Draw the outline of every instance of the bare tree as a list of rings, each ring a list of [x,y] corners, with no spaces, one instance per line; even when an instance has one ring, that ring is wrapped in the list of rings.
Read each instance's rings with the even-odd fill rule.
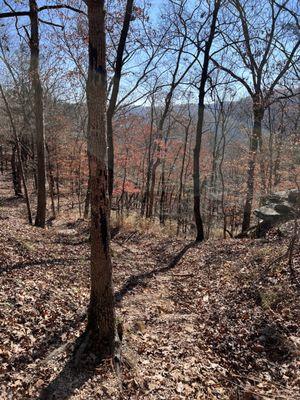
[[[184,58],[186,58],[189,53],[190,42],[188,24],[192,20],[192,16],[185,17],[184,15],[186,3],[186,0],[182,0],[178,4],[170,0],[172,7],[171,15],[170,16],[172,24],[174,24],[174,32],[170,33],[174,35],[175,43],[175,52],[173,43],[169,43],[168,46],[172,46],[171,49],[175,56],[175,62],[173,59],[172,62],[175,66],[171,73],[170,82],[167,86],[164,98],[164,103],[161,109],[160,115],[158,119],[156,131],[156,143],[155,150],[157,154],[156,159],[153,163],[151,170],[151,181],[148,206],[146,217],[152,217],[153,211],[155,186],[156,182],[156,175],[157,169],[161,162],[161,143],[163,136],[163,131],[172,103],[173,97],[177,88],[181,85],[196,62],[201,50],[198,45],[192,61],[184,65]],[[198,32],[202,29],[201,25]]]
[[[221,0],[215,0],[214,3],[210,28],[208,37],[205,44],[203,60],[203,65],[201,75],[198,97],[198,119],[196,131],[196,138],[194,150],[193,178],[194,196],[194,215],[196,227],[196,241],[202,241],[204,238],[204,231],[200,208],[200,154],[203,131],[204,115],[205,105],[206,85],[209,75],[209,70],[210,54],[216,30],[218,13],[220,8]]]
[[[242,231],[246,231],[250,225],[252,207],[254,192],[256,157],[258,149],[262,147],[262,123],[265,110],[274,99],[274,93],[279,87],[287,73],[292,69],[299,58],[298,50],[300,45],[300,41],[296,32],[289,28],[294,25],[294,16],[288,11],[288,2],[292,7],[292,2],[288,1],[282,6],[273,1],[260,3],[258,9],[255,1],[231,0],[228,8],[223,12],[226,19],[230,14],[232,19],[227,30],[222,31],[227,56],[228,64],[219,62],[214,59],[214,64],[226,72],[245,88],[252,100],[253,126],[249,150],[247,180],[247,190],[243,216]]]
[[[17,130],[11,110],[10,106],[7,99],[1,84],[0,85],[0,92],[4,102],[6,110],[14,137],[17,156],[17,158],[20,170],[20,175],[22,180],[24,191],[27,210],[28,220],[29,224],[32,224],[32,217],[30,201],[28,193],[27,184],[24,171],[22,159],[21,154],[20,142],[19,137]]]
[[[116,108],[119,90],[124,59],[124,54],[128,32],[130,26],[130,22],[132,18],[134,0],[127,0],[124,19],[119,41],[116,56],[114,74],[112,81],[112,90],[107,111],[107,129],[108,151],[108,191],[111,199],[113,191],[114,171],[114,152],[113,129],[113,118]]]
[[[66,8],[78,12],[82,12],[82,11],[71,6],[62,4],[52,5],[46,5],[39,8],[36,0],[29,0],[29,10],[23,11],[16,11],[6,2],[5,2],[11,11],[0,13],[0,19],[7,18],[29,17],[30,21],[30,35],[25,26],[25,31],[29,40],[30,54],[30,74],[32,83],[35,120],[35,133],[37,161],[37,179],[38,183],[37,188],[37,209],[35,221],[35,225],[41,227],[45,227],[46,211],[46,173],[45,150],[44,119],[43,92],[40,77],[40,68],[39,64],[40,58],[39,31],[39,13],[47,10],[62,9]],[[48,24],[50,22],[42,21]]]

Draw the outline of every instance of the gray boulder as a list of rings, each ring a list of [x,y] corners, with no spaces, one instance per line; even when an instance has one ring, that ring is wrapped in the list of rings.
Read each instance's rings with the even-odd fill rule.
[[[300,207],[300,190],[294,189],[295,190],[290,190],[288,196],[288,201],[292,204],[297,208]]]
[[[300,217],[300,191],[296,189],[292,190],[278,192],[265,196],[261,200],[261,207],[254,210],[254,214],[259,218],[261,223],[265,223],[269,226],[273,226],[281,222],[288,221],[295,218]]]

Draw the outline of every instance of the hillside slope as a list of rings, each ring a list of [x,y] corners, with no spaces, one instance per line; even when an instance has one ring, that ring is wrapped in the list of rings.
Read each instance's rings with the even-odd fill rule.
[[[1,351],[1,399],[71,398],[76,399],[300,399],[299,353],[300,334],[299,319],[299,297],[300,259],[299,244],[294,249],[292,270],[288,265],[286,254],[290,241],[289,237],[279,237],[275,234],[267,240],[211,240],[197,246],[184,240],[151,235],[146,232],[122,231],[115,236],[112,246],[117,313],[124,327],[122,376],[115,376],[110,359],[94,370],[88,365],[76,369],[68,362],[76,339],[84,329],[89,290],[89,249],[85,222],[58,220],[50,229],[42,230],[26,225],[23,201],[12,198],[7,181],[1,181],[0,208]]]

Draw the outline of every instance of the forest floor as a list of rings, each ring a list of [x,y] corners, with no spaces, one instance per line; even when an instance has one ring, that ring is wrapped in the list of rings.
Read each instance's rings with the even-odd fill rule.
[[[267,239],[256,240],[246,239],[211,240],[196,245],[188,241],[139,231],[121,231],[113,238],[112,245],[117,314],[124,327],[122,374],[116,375],[109,359],[94,369],[89,366],[74,367],[70,360],[75,340],[84,330],[89,293],[89,250],[86,225],[83,221],[58,219],[49,229],[42,230],[28,225],[25,220],[25,206],[23,200],[12,197],[7,177],[0,181],[0,288],[1,296],[0,399],[208,399],[300,399],[299,356],[300,352],[299,299],[300,259],[299,244],[295,246],[292,268],[288,265],[287,252],[290,241],[288,233],[283,237],[273,234]]]

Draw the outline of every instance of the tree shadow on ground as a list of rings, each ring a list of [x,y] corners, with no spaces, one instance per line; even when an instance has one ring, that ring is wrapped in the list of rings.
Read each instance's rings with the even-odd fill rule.
[[[32,351],[31,356],[22,354],[22,355],[14,359],[11,364],[11,368],[15,371],[22,371],[29,363],[36,362],[36,360],[42,360],[47,354],[57,352],[61,348],[58,346],[64,346],[65,344],[62,338],[63,334],[71,330],[77,329],[80,325],[86,318],[86,311],[84,311],[73,318],[66,322],[65,326],[61,329],[56,330],[50,333],[46,340],[39,343]]]
[[[0,200],[0,207],[11,209],[13,209],[17,207],[22,204],[25,204],[25,200],[23,196],[12,196],[10,197],[1,197]]]
[[[120,302],[127,293],[131,291],[135,288],[139,286],[145,287],[147,285],[146,280],[151,278],[156,275],[166,272],[174,268],[182,258],[189,249],[195,246],[198,243],[193,241],[184,246],[168,263],[166,266],[159,267],[149,271],[144,272],[140,274],[130,276],[123,285],[119,291],[115,293],[115,298],[116,302]]]
[[[84,333],[76,340],[73,352],[71,353],[67,362],[57,377],[52,380],[47,386],[43,388],[38,398],[41,400],[52,400],[56,399],[63,400],[70,398],[76,390],[82,387],[95,373],[95,369],[101,362],[101,360],[90,359],[88,356],[78,359],[77,351],[79,347],[84,339]]]
[[[88,260],[88,258],[82,259],[84,258],[78,258],[74,257],[72,258],[55,258],[43,260],[38,259],[27,262],[21,262],[13,264],[8,265],[0,268],[0,275],[4,273],[8,273],[14,271],[14,270],[18,270],[26,268],[46,268],[57,265],[61,265],[73,263],[77,261],[83,261]]]
[[[77,340],[73,351],[64,367],[57,377],[48,384],[48,386],[43,389],[39,397],[40,400],[67,399],[71,397],[77,389],[81,387],[94,375],[96,367],[98,366],[101,361],[84,363],[84,360],[79,363],[76,359],[76,350],[82,341],[84,336],[80,336]],[[165,265],[144,273],[132,276],[128,278],[120,290],[115,294],[116,302],[120,302],[126,294],[136,287],[146,285],[145,280],[149,279],[157,275],[168,271],[175,267],[189,249],[195,246],[196,242],[191,242],[186,245]]]
[[[86,364],[84,361],[79,364],[76,360],[76,350],[74,350],[64,367],[57,377],[48,384],[48,386],[43,389],[39,397],[40,400],[64,399],[68,399],[74,394],[75,390],[81,387],[94,375],[96,366],[99,366],[99,359],[97,363],[90,363]],[[151,278],[158,274],[164,273],[174,268],[189,249],[196,245],[194,241],[185,246],[165,265],[144,273],[132,276],[128,278],[121,289],[115,294],[116,302],[120,302],[124,296],[134,288],[140,286],[144,286],[146,280]],[[82,336],[77,339],[74,349],[76,349],[82,340]]]

